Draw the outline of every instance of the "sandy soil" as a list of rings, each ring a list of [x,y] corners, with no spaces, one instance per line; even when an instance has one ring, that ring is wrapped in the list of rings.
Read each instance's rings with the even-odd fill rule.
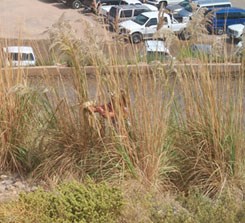
[[[83,34],[87,31],[84,24],[86,23],[90,24],[98,34],[103,34],[103,30],[100,25],[96,22],[96,16],[92,14],[86,14],[82,13],[82,9],[76,10],[68,8],[61,3],[59,3],[55,0],[0,0],[1,7],[0,20],[0,36],[4,38],[10,38],[33,39],[42,39],[47,37],[47,33],[44,33],[47,28],[51,27],[60,17],[64,12],[65,19],[69,20],[73,28],[76,30],[79,37],[83,37]],[[245,8],[245,0],[232,0],[234,6],[242,7]]]

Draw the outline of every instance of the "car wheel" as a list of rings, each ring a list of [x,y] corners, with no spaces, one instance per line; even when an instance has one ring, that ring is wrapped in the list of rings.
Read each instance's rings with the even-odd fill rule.
[[[135,44],[140,43],[142,40],[143,39],[141,34],[139,33],[133,33],[131,36],[131,42]]]
[[[223,35],[224,33],[224,29],[220,28],[216,31],[217,36],[218,35]]]
[[[75,0],[72,4],[72,8],[75,9],[79,9],[81,6],[82,5],[80,1],[79,0]]]

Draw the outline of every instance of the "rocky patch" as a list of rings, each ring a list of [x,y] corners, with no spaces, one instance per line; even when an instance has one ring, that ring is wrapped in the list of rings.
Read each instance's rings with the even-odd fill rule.
[[[15,199],[17,198],[19,193],[22,192],[29,192],[33,191],[37,189],[37,185],[30,183],[26,180],[17,175],[9,174],[0,174],[0,202],[3,202]]]

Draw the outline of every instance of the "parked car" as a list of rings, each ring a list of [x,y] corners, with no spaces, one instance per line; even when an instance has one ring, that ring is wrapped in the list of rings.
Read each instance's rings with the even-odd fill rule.
[[[59,0],[63,3],[69,7],[73,8],[74,9],[78,9],[84,6],[86,8],[90,8],[92,11],[97,12],[98,7],[100,7],[102,5],[118,5],[120,4],[120,0],[94,0],[96,1],[90,0]]]
[[[157,30],[157,27],[159,19],[159,12],[153,11],[155,12],[146,12],[139,15],[135,18],[136,19],[126,21],[119,23],[119,32],[121,35],[125,35],[129,38],[132,43],[138,43],[142,41],[144,39],[148,39],[153,37]],[[185,29],[187,24],[185,23],[180,23],[176,20],[170,15],[166,13],[163,14],[164,19],[164,23],[161,29],[168,29],[172,30],[175,34],[181,34]]]
[[[178,13],[180,11],[185,7],[191,4],[190,3],[190,2],[194,2],[193,3],[197,1],[198,0],[191,0],[193,1],[189,0],[186,0],[182,1],[177,4],[168,5],[166,8],[170,12],[174,14]]]
[[[143,3],[141,1],[137,0],[122,0],[117,2],[120,4],[111,4],[113,5],[102,4],[102,5],[99,10],[99,14],[105,17],[108,17],[109,12],[112,6],[117,5],[144,5],[148,7],[151,11],[156,11],[158,10],[157,7],[149,4]]]
[[[3,48],[4,56],[5,61],[7,65],[12,66],[35,66],[36,62],[36,59],[32,47],[26,46],[8,46],[10,47],[5,47]]]
[[[245,9],[240,8],[230,7],[231,8],[226,8],[215,10],[214,10],[211,12],[212,16],[212,20],[207,24],[207,28],[210,33],[214,33],[220,35],[226,33],[228,26],[238,24],[244,24],[245,22]]]
[[[141,56],[145,56],[148,63],[150,62],[157,61],[163,62],[175,59],[171,54],[169,49],[166,46],[164,41],[162,40],[146,40],[144,44],[144,50],[142,54],[144,54]]]
[[[153,5],[157,6],[159,9],[161,6],[166,7],[168,5],[181,3],[180,2],[184,0],[147,0],[146,2]]]
[[[232,7],[232,2],[231,4],[230,0],[200,0],[193,2],[196,4],[197,10],[198,11],[203,8],[209,11],[219,8],[223,8]],[[182,9],[178,12],[176,17],[181,18],[182,18],[182,21],[186,21],[190,20],[193,14],[193,8],[191,4],[188,4]]]
[[[245,32],[245,23],[243,24],[241,24],[229,25],[227,29],[227,33],[231,40],[232,39],[237,40],[241,40]]]
[[[108,22],[109,24],[112,28],[118,25],[118,23],[135,18],[135,17],[144,12],[149,12],[152,10],[147,7],[148,6],[142,5],[123,5],[119,6],[112,6],[109,12],[108,17]]]
[[[192,44],[190,47],[191,52],[196,55],[200,55],[200,54],[204,55],[208,55],[208,56],[212,54],[212,45],[208,44]]]
[[[65,4],[65,5],[74,9],[78,9],[83,5],[83,1],[81,0],[61,0],[61,2]]]

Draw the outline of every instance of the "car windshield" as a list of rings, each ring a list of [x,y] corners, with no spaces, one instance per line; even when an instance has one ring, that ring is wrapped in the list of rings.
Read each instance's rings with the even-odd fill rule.
[[[141,14],[137,16],[136,17],[133,21],[138,24],[141,25],[145,24],[148,20],[149,18],[148,17]]]
[[[189,5],[189,2],[187,1],[183,1],[178,4],[182,7],[187,7],[185,6]]]
[[[189,4],[184,7],[185,9],[186,10],[190,12],[194,11],[193,10],[190,4]]]

